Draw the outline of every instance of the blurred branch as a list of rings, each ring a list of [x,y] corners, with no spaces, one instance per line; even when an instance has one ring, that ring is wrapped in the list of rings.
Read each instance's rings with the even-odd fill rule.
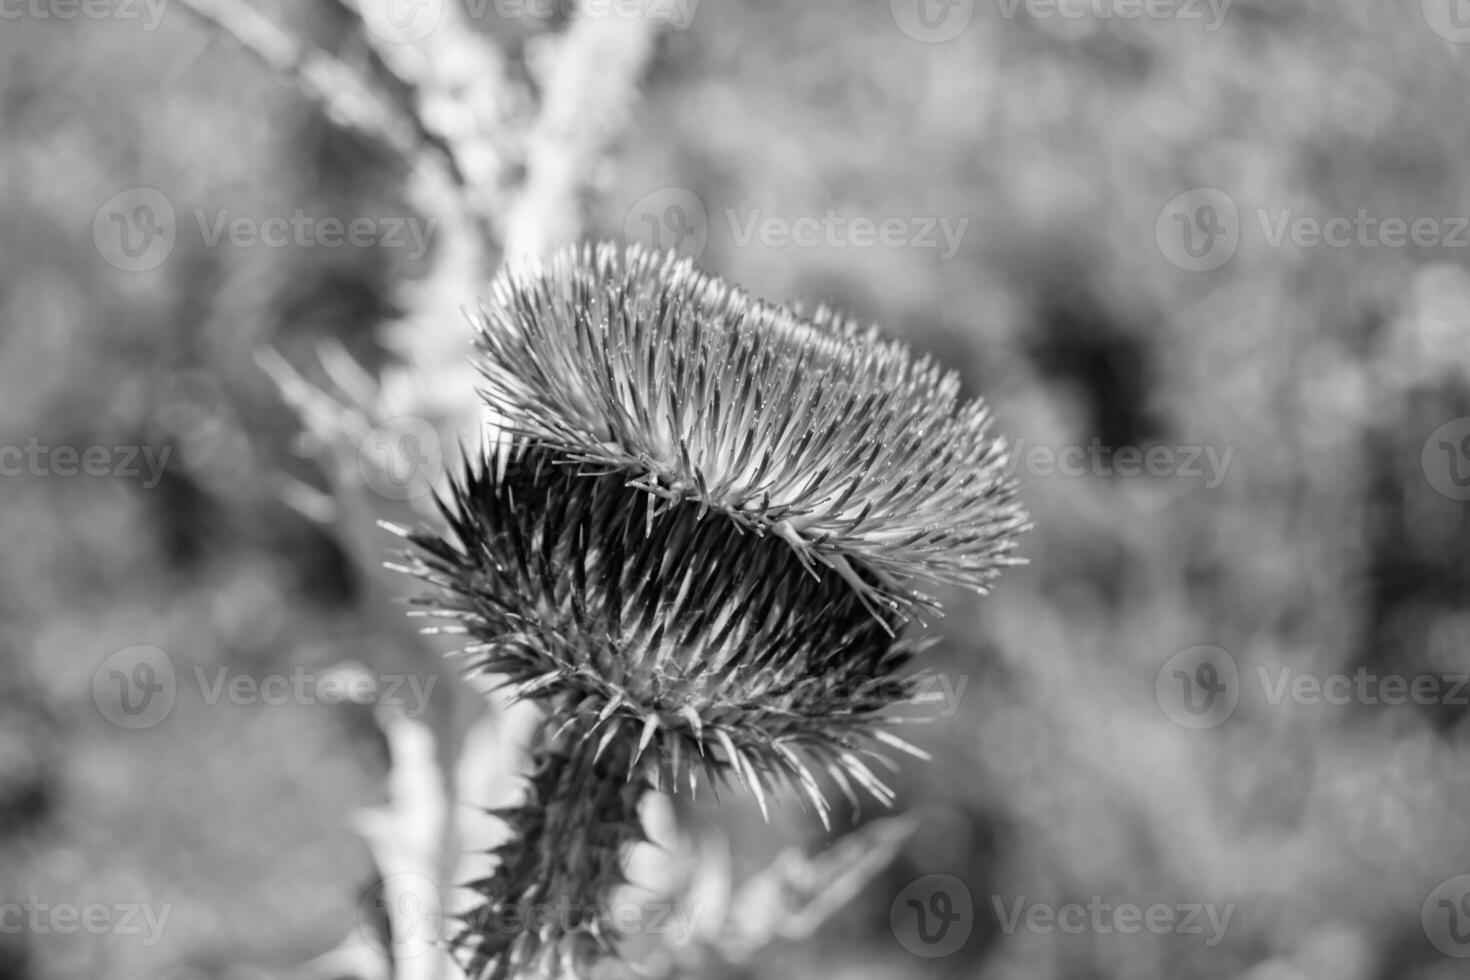
[[[791,942],[805,939],[850,901],[890,864],[920,825],[912,815],[877,819],[851,832],[821,853],[810,856],[792,848],[785,851],[766,869],[745,884],[734,897],[723,928],[711,944],[728,963],[747,963],[753,954],[776,941]]]
[[[761,953],[774,953],[783,945],[807,939],[866,888],[891,863],[920,827],[920,819],[910,814],[874,820],[854,830],[817,854],[806,854],[795,848],[783,849],[768,866],[736,885],[728,838],[710,833],[679,851],[688,878],[678,897],[681,905],[698,911],[697,926],[689,941],[669,950],[670,957],[649,968],[647,975],[658,980],[738,975]]]
[[[391,151],[408,167],[417,168],[434,158],[452,183],[462,186],[466,183],[452,152],[445,149],[413,115],[393,111],[385,100],[372,93],[349,66],[319,48],[299,42],[243,0],[178,0],[184,8],[228,36],[264,63],[271,72],[295,83],[299,89],[321,108],[335,125],[352,130]]]
[[[554,69],[546,83],[542,111],[528,139],[525,186],[505,222],[505,237],[507,258],[538,257],[557,246],[577,241],[583,231],[583,208],[597,168],[626,125],[638,95],[638,86],[654,51],[660,25],[646,13],[639,18],[585,16],[576,19],[561,43]]]

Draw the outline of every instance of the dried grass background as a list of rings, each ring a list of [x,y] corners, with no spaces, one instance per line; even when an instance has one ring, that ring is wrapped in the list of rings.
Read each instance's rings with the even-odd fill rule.
[[[725,972],[740,977],[1454,977],[1465,970],[1425,940],[1420,907],[1439,881],[1470,870],[1470,753],[1463,707],[1303,707],[1245,698],[1228,724],[1201,733],[1173,724],[1153,696],[1156,673],[1174,653],[1205,643],[1228,649],[1241,670],[1455,675],[1470,671],[1470,540],[1463,503],[1434,492],[1420,464],[1429,433],[1470,410],[1469,281],[1465,248],[1267,248],[1254,230],[1254,210],[1441,217],[1467,213],[1470,49],[1432,31],[1419,1],[1235,2],[1218,32],[1184,21],[1006,19],[988,2],[954,41],[927,45],[899,31],[887,3],[704,0],[687,30],[663,32],[625,58],[638,83],[622,118],[567,116],[538,131],[563,22],[488,19],[471,25],[501,57],[483,214],[432,214],[447,225],[489,217],[487,263],[541,235],[622,236],[649,195],[691,190],[709,215],[702,265],[770,298],[833,302],[952,363],[993,406],[1000,430],[1033,446],[1207,446],[1235,453],[1224,480],[1017,473],[1037,528],[990,599],[950,595],[933,669],[966,683],[955,714],[917,733],[936,761],[902,768],[899,806],[921,822],[899,857],[807,940],[768,947]],[[321,462],[300,458],[301,423],[257,358],[266,346],[320,385],[319,345],[335,340],[373,373],[452,367],[464,296],[420,287],[453,263],[462,283],[482,258],[437,250],[210,248],[189,232],[157,273],[124,275],[101,261],[90,234],[97,209],[124,187],[160,187],[187,213],[406,215],[424,198],[391,153],[329,124],[301,89],[175,5],[152,33],[122,19],[0,21],[0,444],[173,446],[164,480],[4,477],[0,521],[0,901],[151,902],[173,910],[157,947],[123,936],[0,934],[0,977],[288,977],[353,931],[373,866],[353,814],[385,803],[385,744],[368,708],[210,706],[185,690],[165,724],[121,733],[92,704],[92,671],[117,649],[154,643],[179,665],[262,675],[355,661],[382,670],[405,656],[358,543],[301,513],[311,503],[284,478],[321,484]],[[1187,936],[1003,933],[991,901],[1236,903],[1223,943]],[[742,246],[725,215],[825,215],[968,217],[960,251]],[[1202,185],[1225,189],[1249,216],[1239,253],[1220,271],[1191,275],[1167,261],[1155,241],[1155,219],[1174,195]],[[680,809],[684,834],[728,844],[737,880],[766,867],[785,847],[821,848],[827,835],[790,805],[768,828],[750,799]],[[960,876],[975,899],[978,919],[962,951],[938,961],[913,956],[889,927],[890,904],[909,882],[931,872]],[[372,64],[352,17],[332,3],[260,3],[261,13],[355,67]],[[548,174],[572,143],[597,152],[571,183]],[[473,410],[468,388],[433,386],[444,417]],[[581,92],[601,74],[582,63]]]

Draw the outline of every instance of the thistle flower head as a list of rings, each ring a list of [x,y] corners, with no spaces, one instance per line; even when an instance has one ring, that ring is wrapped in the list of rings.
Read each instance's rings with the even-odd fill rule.
[[[491,913],[522,896],[605,894],[619,879],[617,840],[637,839],[636,801],[645,783],[696,787],[733,777],[757,795],[764,810],[771,782],[788,781],[826,819],[825,779],[856,801],[856,786],[887,802],[892,794],[871,768],[887,748],[916,751],[884,728],[880,711],[909,693],[905,671],[921,645],[905,636],[905,619],[936,603],[918,585],[931,580],[984,590],[1009,557],[1024,520],[984,406],[960,401],[957,376],[829,310],[808,317],[754,298],[669,256],[604,246],[564,252],[543,266],[501,275],[477,321],[479,363],[497,430],[442,504],[451,533],[413,532],[409,569],[435,587],[421,602],[469,637],[469,666],[495,675],[547,709],[531,782],[538,802],[504,814],[516,836],[494,876],[473,885],[485,901],[459,940],[492,976],[547,959],[563,939],[603,935],[606,924],[592,913],[568,932],[493,934]]]
[[[804,756],[820,760],[841,781],[847,775],[883,799],[888,792],[863,759],[883,742],[905,745],[873,724],[875,711],[903,697],[907,685],[899,677],[915,650],[911,641],[893,636],[893,613],[876,619],[839,574],[809,574],[780,538],[755,535],[690,503],[667,506],[617,473],[602,472],[514,436],[457,483],[448,513],[454,540],[419,535],[418,573],[440,588],[427,602],[439,616],[456,617],[474,641],[463,650],[475,670],[504,677],[518,696],[554,704],[558,726],[598,745],[597,757],[620,738],[636,746],[627,761],[629,779],[647,751],[654,780],[718,781],[727,770],[759,793],[771,775],[782,774],[801,786],[821,814],[826,806]]]
[[[961,404],[959,376],[825,307],[810,318],[758,299],[667,254],[605,246],[561,253],[544,266],[501,276],[477,322],[484,398],[507,430],[554,448],[570,459],[615,469],[649,495],[718,511],[743,528],[784,539],[802,564],[834,568],[865,600],[903,611],[934,602],[915,587],[924,579],[983,590],[1008,558],[1025,518],[1011,502],[1014,490],[1003,469],[1005,443],[991,434],[988,409],[979,400]]]

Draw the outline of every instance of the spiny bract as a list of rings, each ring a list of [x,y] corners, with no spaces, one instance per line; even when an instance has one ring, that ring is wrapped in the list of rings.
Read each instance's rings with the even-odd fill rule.
[[[902,748],[907,745],[882,729],[874,713],[905,696],[907,686],[898,676],[914,654],[913,643],[892,636],[893,623],[874,618],[838,574],[807,572],[781,540],[753,535],[686,502],[648,512],[651,497],[618,474],[602,473],[512,436],[455,485],[447,516],[455,541],[414,534],[421,553],[413,568],[439,589],[424,601],[437,616],[454,618],[475,641],[462,650],[473,670],[504,677],[519,697],[555,702],[558,724],[596,741],[598,757],[619,736],[635,743],[627,776],[650,750],[651,776],[687,780],[693,790],[700,770],[711,783],[727,768],[758,792],[773,773],[791,777],[825,817],[825,803],[804,755],[844,784],[847,775],[884,800],[889,794],[864,761],[880,743]]]
[[[803,563],[821,562],[837,570],[864,598],[902,611],[934,602],[914,587],[924,578],[983,590],[1008,559],[1024,520],[1005,472],[1005,443],[991,434],[989,411],[979,400],[961,404],[959,376],[825,307],[809,318],[761,300],[670,255],[606,245],[562,252],[546,264],[500,276],[477,320],[484,398],[506,430],[558,449],[568,457],[627,473],[635,486],[671,502],[689,501],[724,513],[742,526],[784,539]]]
[[[533,750],[528,802],[500,813],[513,831],[493,875],[471,886],[483,900],[455,940],[475,972],[501,978],[525,969],[578,973],[575,961],[610,938],[602,903],[621,880],[620,847],[640,838],[637,803],[647,785],[719,784],[731,775],[757,795],[764,810],[770,783],[789,781],[826,821],[825,781],[856,802],[855,784],[888,803],[893,795],[870,767],[885,747],[916,751],[884,728],[883,710],[911,693],[906,673],[920,645],[903,635],[910,612],[936,603],[915,588],[924,579],[984,589],[1009,556],[1025,520],[984,406],[958,401],[959,381],[929,361],[825,309],[811,318],[761,301],[670,256],[604,246],[562,252],[546,264],[500,275],[477,321],[479,357],[493,432],[441,505],[451,533],[413,532],[407,569],[435,587],[420,603],[472,640],[463,651],[473,669],[497,675],[546,710]],[[508,909],[565,900],[582,910],[564,921],[500,929]]]

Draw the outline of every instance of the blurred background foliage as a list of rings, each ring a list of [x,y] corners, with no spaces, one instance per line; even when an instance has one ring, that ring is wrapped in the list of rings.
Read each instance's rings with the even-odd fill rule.
[[[596,172],[588,236],[621,237],[637,202],[670,187],[694,192],[710,218],[702,265],[772,299],[832,302],[938,356],[991,402],[1001,431],[1032,446],[1212,447],[1235,454],[1218,487],[1187,477],[1017,474],[1037,525],[1021,550],[1030,559],[983,601],[950,594],[932,669],[966,682],[954,713],[916,733],[936,759],[900,770],[900,806],[922,822],[900,858],[810,940],[761,955],[731,975],[763,977],[1451,977],[1467,972],[1425,940],[1420,903],[1443,878],[1470,871],[1470,748],[1463,706],[1272,706],[1249,687],[1227,724],[1201,732],[1174,725],[1155,699],[1155,675],[1175,652],[1206,643],[1229,650],[1242,672],[1460,674],[1470,671],[1470,541],[1464,504],[1435,493],[1420,465],[1428,434],[1470,410],[1470,280],[1464,248],[1267,248],[1255,211],[1450,217],[1470,202],[1470,48],[1433,32],[1417,0],[1235,0],[1218,31],[1184,20],[1006,17],[984,1],[959,37],[934,45],[904,35],[886,3],[704,0],[687,30],[664,32],[622,138]],[[98,207],[125,187],[162,188],[181,213],[408,215],[401,171],[377,148],[322,122],[319,110],[229,41],[173,6],[152,32],[122,19],[0,21],[0,444],[173,447],[163,480],[5,477],[0,515],[0,901],[139,901],[173,907],[158,946],[124,936],[0,934],[0,977],[282,977],[353,929],[373,869],[350,815],[382,800],[386,755],[367,707],[209,705],[183,685],[170,719],[149,731],[119,732],[93,706],[92,673],[116,649],[153,643],[181,664],[257,675],[393,657],[360,610],[361,572],[332,536],[282,501],[278,477],[313,473],[296,452],[299,425],[254,358],[268,344],[297,364],[328,337],[374,368],[389,359],[380,329],[436,259],[384,248],[211,248],[187,228],[159,271],[129,275],[104,263],[90,237]],[[1186,935],[1005,933],[992,897],[1040,902],[1236,903],[1223,943]],[[960,249],[743,246],[725,215],[953,216],[970,219]],[[1216,272],[1185,273],[1160,254],[1154,221],[1174,195],[1202,185],[1226,190],[1246,215],[1239,252]],[[916,958],[889,926],[890,903],[910,881],[932,872],[958,875],[975,899],[974,933],[952,957]],[[763,867],[786,845],[817,847],[826,835],[790,805],[770,828],[747,800],[687,809],[680,819],[729,839],[738,875]],[[273,20],[354,65],[371,60],[351,17],[330,3],[261,2]],[[558,18],[479,19],[533,97],[536,58],[567,26]]]

